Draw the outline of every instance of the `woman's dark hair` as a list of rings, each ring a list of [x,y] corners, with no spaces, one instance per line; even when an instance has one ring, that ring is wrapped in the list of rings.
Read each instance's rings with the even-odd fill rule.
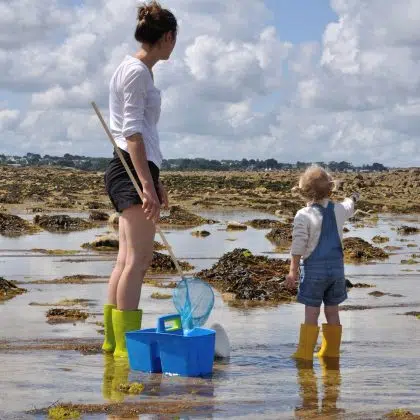
[[[137,25],[135,33],[135,38],[138,42],[153,45],[166,33],[171,32],[175,37],[177,33],[177,21],[173,13],[166,9],[162,8],[160,4],[156,1],[152,1],[147,4],[145,3],[138,8],[137,21]]]

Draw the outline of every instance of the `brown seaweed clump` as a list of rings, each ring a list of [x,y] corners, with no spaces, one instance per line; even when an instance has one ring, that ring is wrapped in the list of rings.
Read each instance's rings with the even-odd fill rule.
[[[27,290],[22,288],[17,287],[13,282],[7,280],[2,277],[0,277],[0,302],[3,301],[8,300],[16,296],[24,293],[28,291]]]
[[[245,223],[255,229],[273,229],[277,227],[279,227],[283,224],[279,221],[274,219],[254,219],[247,222]]]
[[[196,237],[200,237],[202,238],[210,236],[212,234],[208,231],[204,230],[199,230],[191,232],[191,235]]]
[[[416,415],[411,412],[408,410],[400,408],[393,410],[386,414],[385,413],[384,419],[406,420],[420,420],[420,415]]]
[[[420,231],[420,229],[414,226],[410,226],[405,225],[401,226],[397,229],[397,231],[398,233],[402,235],[418,234]]]
[[[0,213],[0,235],[9,236],[18,236],[27,234],[31,234],[39,231],[40,229],[36,226],[18,216],[6,213]]]
[[[217,221],[203,218],[188,211],[182,208],[181,206],[176,205],[170,207],[170,214],[167,216],[161,217],[160,224],[167,225],[179,226],[190,227],[197,226],[205,224],[213,224],[218,223]]]
[[[375,285],[364,283],[354,283],[354,284],[349,281],[351,280],[346,279],[346,287],[350,289],[351,288],[369,288],[376,287]]]
[[[360,238],[356,237],[350,237],[343,240],[344,250],[344,254],[346,262],[367,262],[377,260],[383,260],[389,257],[387,253],[382,249],[378,247],[374,247],[366,241]]]
[[[293,228],[291,224],[279,223],[277,227],[273,228],[265,237],[271,242],[278,246],[289,246],[292,241],[292,232]]]
[[[389,237],[379,236],[381,235],[377,235],[372,238],[372,242],[377,243],[375,244],[380,244],[384,243],[389,242],[390,238]]]
[[[95,227],[93,223],[82,218],[77,217],[73,217],[66,215],[36,215],[34,218],[34,223],[40,226],[44,229],[51,232],[66,232],[84,230],[89,229]]]
[[[187,412],[201,414],[209,410],[215,410],[212,404],[202,400],[191,400],[179,399],[160,399],[155,401],[147,400],[136,400],[132,402],[127,402],[121,403],[117,402],[100,404],[84,404],[62,403],[55,406],[57,413],[74,413],[74,415],[93,415],[102,414],[108,416],[108,418],[115,416],[115,418],[138,418],[140,414],[157,414],[165,416],[165,419],[169,414],[171,417]],[[51,406],[44,408],[31,410],[28,414],[37,415],[51,415]],[[71,417],[63,417],[70,419]]]
[[[283,284],[285,277],[289,270],[289,265],[288,261],[277,259],[272,259],[265,256],[254,256],[249,250],[238,248],[222,256],[218,262],[209,269],[203,270],[196,276],[212,284],[223,293],[229,293],[239,300],[274,301],[289,301],[295,298],[297,290],[288,290]]]
[[[171,257],[168,255],[157,252],[153,252],[153,258],[152,263],[150,267],[150,271],[156,273],[174,273],[177,271],[174,263]],[[186,271],[190,271],[195,268],[186,261],[178,261],[180,266],[181,266],[182,270]]]
[[[74,274],[76,275],[65,276],[61,278],[51,280],[47,280],[41,279],[42,280],[23,281],[19,281],[18,284],[82,284],[103,283],[108,281],[101,276],[94,275]]]
[[[83,243],[81,246],[82,248],[91,250],[96,251],[105,251],[114,252],[118,251],[119,247],[119,241],[118,236],[114,234],[104,235],[94,239],[92,242]],[[154,240],[154,250],[162,250],[167,248],[164,245]]]
[[[109,216],[108,213],[102,211],[96,210],[92,210],[89,215],[89,219],[93,221],[100,222],[106,222],[109,220]]]
[[[61,323],[79,321],[84,321],[89,317],[89,313],[76,309],[70,309],[54,308],[47,311],[46,316],[48,319],[48,323]]]

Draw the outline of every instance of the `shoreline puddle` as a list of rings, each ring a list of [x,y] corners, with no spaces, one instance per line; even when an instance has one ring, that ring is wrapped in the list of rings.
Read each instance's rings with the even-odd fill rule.
[[[399,407],[416,414],[420,413],[417,388],[419,375],[414,366],[418,365],[420,296],[414,294],[420,275],[417,266],[400,264],[415,255],[420,243],[420,235],[399,235],[397,228],[419,225],[420,215],[383,215],[373,221],[362,219],[348,225],[344,237],[357,237],[390,254],[387,260],[366,264],[346,264],[346,278],[357,287],[348,288],[348,298],[340,312],[343,329],[342,354],[339,367],[324,366],[316,357],[311,370],[298,366],[290,356],[294,352],[304,312],[303,306],[294,302],[280,303],[236,300],[228,290],[215,290],[215,306],[208,323],[218,322],[224,326],[233,345],[230,361],[216,361],[213,377],[209,379],[168,377],[132,371],[101,354],[102,337],[98,333],[103,326],[102,306],[106,298],[106,284],[117,255],[85,250],[80,246],[115,231],[107,224],[88,230],[62,234],[43,232],[13,238],[1,237],[0,266],[3,278],[28,291],[0,304],[2,338],[0,342],[0,363],[6,373],[0,377],[0,419],[47,418],[48,408],[53,404],[81,411],[86,418],[94,420],[147,413],[148,418],[198,417],[217,418],[239,417],[253,419],[259,417],[285,419],[297,417],[310,418],[383,419],[386,414]],[[198,227],[173,228],[165,225],[164,231],[178,258],[194,266],[194,273],[211,269],[223,256],[237,249],[248,249],[254,256],[287,259],[289,250],[276,248],[266,237],[278,221],[287,223],[288,214],[282,219],[267,211],[201,210],[195,208],[191,211],[203,220],[218,220],[219,224],[203,224],[198,228],[211,234],[202,240],[191,235]],[[149,274],[142,289],[143,328],[154,328],[158,316],[175,312],[170,296],[179,279],[176,274]],[[87,310],[89,317],[84,321],[47,324],[46,313],[50,308]],[[123,393],[126,384],[145,385],[139,395]],[[227,231],[226,226],[231,220],[247,226],[244,231]],[[71,216],[87,218],[89,213],[75,212]],[[36,215],[20,215],[27,221]],[[325,321],[322,313],[320,323]]]

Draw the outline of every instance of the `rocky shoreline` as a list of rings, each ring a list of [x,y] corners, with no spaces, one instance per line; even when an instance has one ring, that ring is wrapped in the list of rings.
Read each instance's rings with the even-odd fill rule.
[[[265,172],[162,172],[162,179],[168,191],[171,204],[189,209],[198,208],[248,208],[289,216],[293,214],[305,203],[290,190],[296,185],[300,172],[296,170]],[[62,210],[71,211],[105,210],[112,211],[112,207],[104,188],[103,173],[53,167],[42,168],[42,172],[37,167],[22,167],[0,166],[0,175],[2,182],[0,189],[0,211],[23,210],[34,213]],[[420,168],[391,170],[386,172],[344,173],[334,173],[335,178],[342,180],[334,198],[340,199],[354,191],[359,191],[363,197],[358,206],[362,211],[387,212],[399,214],[420,213]]]

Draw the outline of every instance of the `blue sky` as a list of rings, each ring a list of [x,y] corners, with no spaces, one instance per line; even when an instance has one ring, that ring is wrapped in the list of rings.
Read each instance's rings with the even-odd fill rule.
[[[382,0],[162,0],[163,5],[175,11],[183,24],[180,41],[170,61],[156,65],[156,82],[163,94],[164,103],[159,128],[164,158],[203,157],[214,159],[245,158],[277,158],[280,162],[346,160],[356,164],[376,161],[392,166],[420,165],[420,120],[417,115],[420,104],[420,75],[417,58],[420,54],[420,0],[398,0],[398,7],[384,8]],[[89,104],[94,99],[106,115],[110,76],[125,55],[134,53],[135,0],[48,0],[42,1],[14,0],[3,3],[0,32],[0,153],[17,154],[36,153],[61,155],[65,153],[106,156],[111,152]],[[76,7],[84,4],[82,14]],[[265,7],[273,12],[268,18]]]
[[[331,8],[329,0],[265,0],[266,5],[274,12],[274,22],[279,34],[280,39],[290,41],[294,43],[298,43],[312,41],[321,41],[323,33],[327,24],[332,21],[337,21],[337,16]]]

